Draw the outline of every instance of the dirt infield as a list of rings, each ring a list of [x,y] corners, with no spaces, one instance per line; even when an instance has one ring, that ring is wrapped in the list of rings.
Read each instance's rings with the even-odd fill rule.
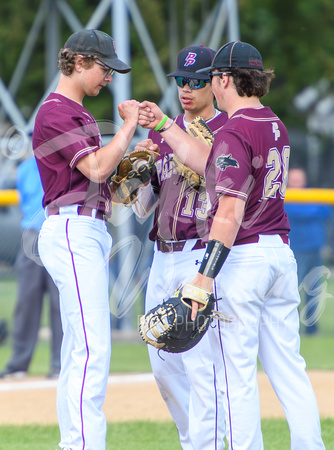
[[[110,375],[104,409],[108,422],[112,422],[132,420],[171,420],[170,415],[162,399],[154,381],[152,373],[144,374]],[[0,424],[57,424],[56,407],[56,380],[50,380],[29,378],[24,380],[16,381],[0,380],[0,402],[2,406],[0,410]],[[328,371],[308,371],[317,398],[321,417],[334,417],[334,372]],[[283,417],[283,410],[274,393],[265,374],[261,371],[258,375],[262,416],[268,418],[276,418]]]

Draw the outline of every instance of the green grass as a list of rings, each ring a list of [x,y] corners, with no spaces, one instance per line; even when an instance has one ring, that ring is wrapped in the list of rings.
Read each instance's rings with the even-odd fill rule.
[[[267,450],[290,450],[290,442],[289,429],[287,423],[284,419],[279,419],[275,420],[271,419],[262,420],[262,428],[264,444],[264,448]],[[334,450],[334,419],[321,419],[322,436],[326,450]]]
[[[301,353],[306,361],[308,369],[313,369],[334,370],[334,360],[332,353],[334,346],[334,278],[331,278],[328,283],[327,292],[328,297],[325,301],[324,309],[319,321],[319,326],[320,332],[318,336],[309,337],[303,334],[301,336]],[[113,342],[110,371],[115,373],[128,372],[146,372],[151,371],[146,345],[140,342],[132,343]],[[12,318],[15,304],[16,286],[15,279],[11,278],[0,279],[0,317],[6,319],[10,330],[12,326]],[[30,375],[42,375],[47,373],[49,369],[49,361],[50,355],[49,342],[44,340],[40,340],[37,345],[29,371]],[[10,338],[0,347],[0,370],[4,367],[10,355]],[[48,322],[48,308],[46,303],[42,316],[42,326],[47,326]]]
[[[177,433],[175,426],[172,422],[128,422],[124,423],[108,424],[107,441],[107,450],[167,450],[180,449]],[[51,426],[40,426],[4,426],[0,427],[0,447],[9,450],[58,450],[59,432],[57,425]],[[5,447],[2,447],[3,443],[7,443]]]
[[[143,422],[127,422],[108,424],[107,441],[107,450],[177,450],[181,449],[178,439],[176,428],[172,422]],[[58,449],[59,431],[57,426],[0,426],[0,448],[6,448],[6,450],[54,450]],[[271,420],[267,419],[262,421],[262,426],[264,445],[265,450],[289,450],[290,446],[289,430],[285,420]],[[322,434],[326,450],[334,450],[334,419],[325,419],[321,421],[322,430]],[[5,447],[1,447],[4,443],[6,443]]]
[[[137,422],[132,422],[108,424],[107,443],[107,450],[180,450],[176,428],[173,422]],[[334,279],[330,278],[327,290],[328,295],[319,323],[320,334],[311,338],[301,334],[301,352],[306,361],[308,369],[315,369],[334,370],[334,359],[332,355],[334,344]],[[0,426],[0,449],[13,450],[58,450],[59,432],[58,426],[37,426]],[[113,342],[110,371],[114,373],[135,372],[150,372],[150,367],[146,345],[140,342]],[[265,450],[289,450],[290,442],[288,425],[284,419],[276,420],[267,419],[262,421],[264,444]],[[15,301],[16,287],[14,278],[0,279],[0,317],[6,319],[10,330]],[[37,345],[29,371],[30,375],[42,375],[48,373],[49,351],[49,342],[41,339]],[[323,439],[327,450],[334,450],[334,419],[321,419]],[[0,370],[4,367],[10,355],[10,338],[0,348]],[[42,326],[46,326],[48,322],[48,308],[46,307],[42,317]]]
[[[120,373],[129,372],[147,372],[151,371],[146,344],[143,342],[139,341],[134,343],[120,342],[115,342],[112,346],[112,352],[110,372]],[[15,305],[16,287],[16,283],[14,278],[5,278],[0,280],[0,318],[6,319],[10,332],[12,328],[12,319]],[[50,350],[49,342],[45,340],[39,340],[37,344],[29,370],[29,374],[33,376],[47,374],[49,370]],[[0,346],[0,372],[6,364],[11,354],[11,340],[9,337],[4,344]],[[47,302],[45,302],[45,306],[42,314],[41,325],[46,327],[48,324],[49,311]]]
[[[301,347],[300,352],[304,358],[306,362],[308,370],[316,369],[327,370],[334,370],[334,359],[333,355],[334,341],[334,335],[330,336],[320,336],[308,337],[304,336],[301,340]],[[334,318],[334,315],[331,316]],[[333,323],[334,326],[334,320]]]

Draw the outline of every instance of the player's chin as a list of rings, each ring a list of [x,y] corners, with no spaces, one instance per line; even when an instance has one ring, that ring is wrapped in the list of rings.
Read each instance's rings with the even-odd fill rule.
[[[185,102],[181,101],[181,105],[184,111],[185,110],[192,110],[194,106],[193,104],[194,103],[189,101]]]
[[[100,85],[98,86],[97,86],[91,94],[91,96],[96,96],[100,93],[101,89],[105,86]]]

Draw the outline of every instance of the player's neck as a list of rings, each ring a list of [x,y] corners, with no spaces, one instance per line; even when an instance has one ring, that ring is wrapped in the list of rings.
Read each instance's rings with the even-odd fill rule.
[[[83,100],[84,95],[82,94],[81,90],[76,89],[76,86],[71,81],[68,77],[61,75],[56,89],[55,92],[68,98],[81,105]]]
[[[184,120],[189,123],[190,123],[196,118],[194,117],[201,116],[206,121],[210,120],[215,117],[216,113],[216,110],[213,105],[212,106],[205,108],[201,110],[191,111],[186,110],[184,114]]]
[[[241,109],[250,108],[258,109],[263,107],[258,97],[238,97],[235,101],[229,102],[229,103],[226,107],[226,111],[228,115],[228,117],[230,117],[237,111]]]

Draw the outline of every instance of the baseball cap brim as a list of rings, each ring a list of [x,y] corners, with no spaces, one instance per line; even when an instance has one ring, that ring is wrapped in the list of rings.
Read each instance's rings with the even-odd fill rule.
[[[131,71],[131,67],[121,60],[117,58],[110,58],[97,55],[98,59],[102,62],[107,66],[119,73],[127,73]]]
[[[197,73],[200,71],[193,72],[191,71],[187,71],[183,70],[185,71],[176,71],[171,73],[166,76],[169,77],[182,77],[192,79],[198,79],[207,80],[209,79],[208,74],[202,73],[201,74]]]
[[[208,73],[212,71],[214,68],[214,66],[208,66],[210,67],[206,67],[198,70],[195,72],[200,75],[206,75],[207,79],[208,77]]]

